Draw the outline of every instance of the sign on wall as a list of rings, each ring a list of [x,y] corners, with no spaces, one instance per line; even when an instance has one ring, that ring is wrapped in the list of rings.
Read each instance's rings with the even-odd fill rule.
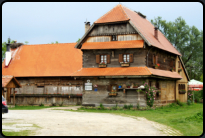
[[[90,83],[90,80],[87,80],[87,83],[85,83],[85,90],[92,90],[92,83]]]

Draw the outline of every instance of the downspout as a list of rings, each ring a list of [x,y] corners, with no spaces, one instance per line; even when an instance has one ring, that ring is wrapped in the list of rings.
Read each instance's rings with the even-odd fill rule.
[[[148,56],[151,49],[155,47],[153,47],[150,49],[149,50],[147,54],[147,68],[148,66]]]

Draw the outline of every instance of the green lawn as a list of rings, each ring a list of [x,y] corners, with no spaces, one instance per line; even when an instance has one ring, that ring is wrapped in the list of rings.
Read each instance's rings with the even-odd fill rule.
[[[171,127],[175,129],[180,131],[183,135],[188,136],[198,136],[202,135],[203,131],[203,104],[199,103],[194,103],[196,104],[180,106],[179,105],[175,105],[171,107],[167,106],[162,108],[158,108],[154,110],[146,110],[142,111],[136,110],[135,111],[129,110],[106,110],[86,109],[79,109],[79,111],[82,111],[83,110],[87,112],[94,112],[107,113],[111,113],[123,115],[129,115],[139,117],[144,117],[149,120],[157,122]]]

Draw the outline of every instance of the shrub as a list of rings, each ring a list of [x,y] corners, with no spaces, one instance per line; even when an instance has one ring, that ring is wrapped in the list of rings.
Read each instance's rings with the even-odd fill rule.
[[[128,109],[128,106],[126,105],[125,104],[123,108],[125,109]]]
[[[41,103],[39,106],[43,106],[45,105]]]
[[[145,83],[143,84],[145,88],[144,92],[146,96],[147,100],[147,105],[150,107],[152,107],[154,103],[155,97],[155,96],[158,91],[156,87],[149,87],[148,83]]]
[[[133,108],[133,105],[131,104],[127,106],[127,109],[131,110],[129,109]]]
[[[102,103],[100,103],[100,107],[101,109],[105,109]]]
[[[187,100],[187,105],[191,105],[192,101],[191,103],[191,100]]]
[[[183,103],[178,100],[176,101],[179,106],[184,106],[184,103]]]
[[[139,103],[137,103],[137,108],[139,111],[140,108]]]

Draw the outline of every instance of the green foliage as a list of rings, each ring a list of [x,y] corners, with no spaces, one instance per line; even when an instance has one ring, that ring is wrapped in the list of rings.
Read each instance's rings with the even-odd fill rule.
[[[188,93],[188,100],[193,101],[193,92],[189,90]]]
[[[147,100],[147,105],[150,107],[152,107],[154,103],[156,92],[157,94],[157,90],[156,87],[150,87],[149,88],[148,83],[144,83],[145,90],[144,93],[146,94]]]
[[[187,105],[191,105],[192,103],[192,101],[191,100],[187,100]]]
[[[203,30],[199,31],[195,26],[188,26],[183,18],[179,17],[173,22],[168,22],[160,17],[158,17],[153,20],[151,20],[151,23],[156,26],[158,26],[159,29],[165,36],[177,49],[182,55],[182,59],[185,66],[189,74],[189,77],[194,79],[199,80],[201,75],[203,74],[203,58],[200,57],[203,57]]]
[[[26,45],[30,42],[27,41],[25,41],[25,45]]]
[[[185,103],[181,102],[178,100],[176,100],[176,103],[180,106],[185,106]]]
[[[102,103],[100,103],[100,107],[101,109],[105,109]]]
[[[75,42],[78,43],[81,39],[80,38]]]
[[[125,109],[128,109],[128,106],[126,105],[125,104],[123,108]]]
[[[43,106],[45,105],[41,103],[39,106]]]
[[[139,103],[138,102],[137,105],[138,106],[136,106],[139,111],[140,107]]]
[[[188,121],[192,121],[203,122],[203,111],[201,112],[199,112],[192,116],[186,117],[185,120]]]
[[[200,78],[200,81],[203,82],[203,73]]]

